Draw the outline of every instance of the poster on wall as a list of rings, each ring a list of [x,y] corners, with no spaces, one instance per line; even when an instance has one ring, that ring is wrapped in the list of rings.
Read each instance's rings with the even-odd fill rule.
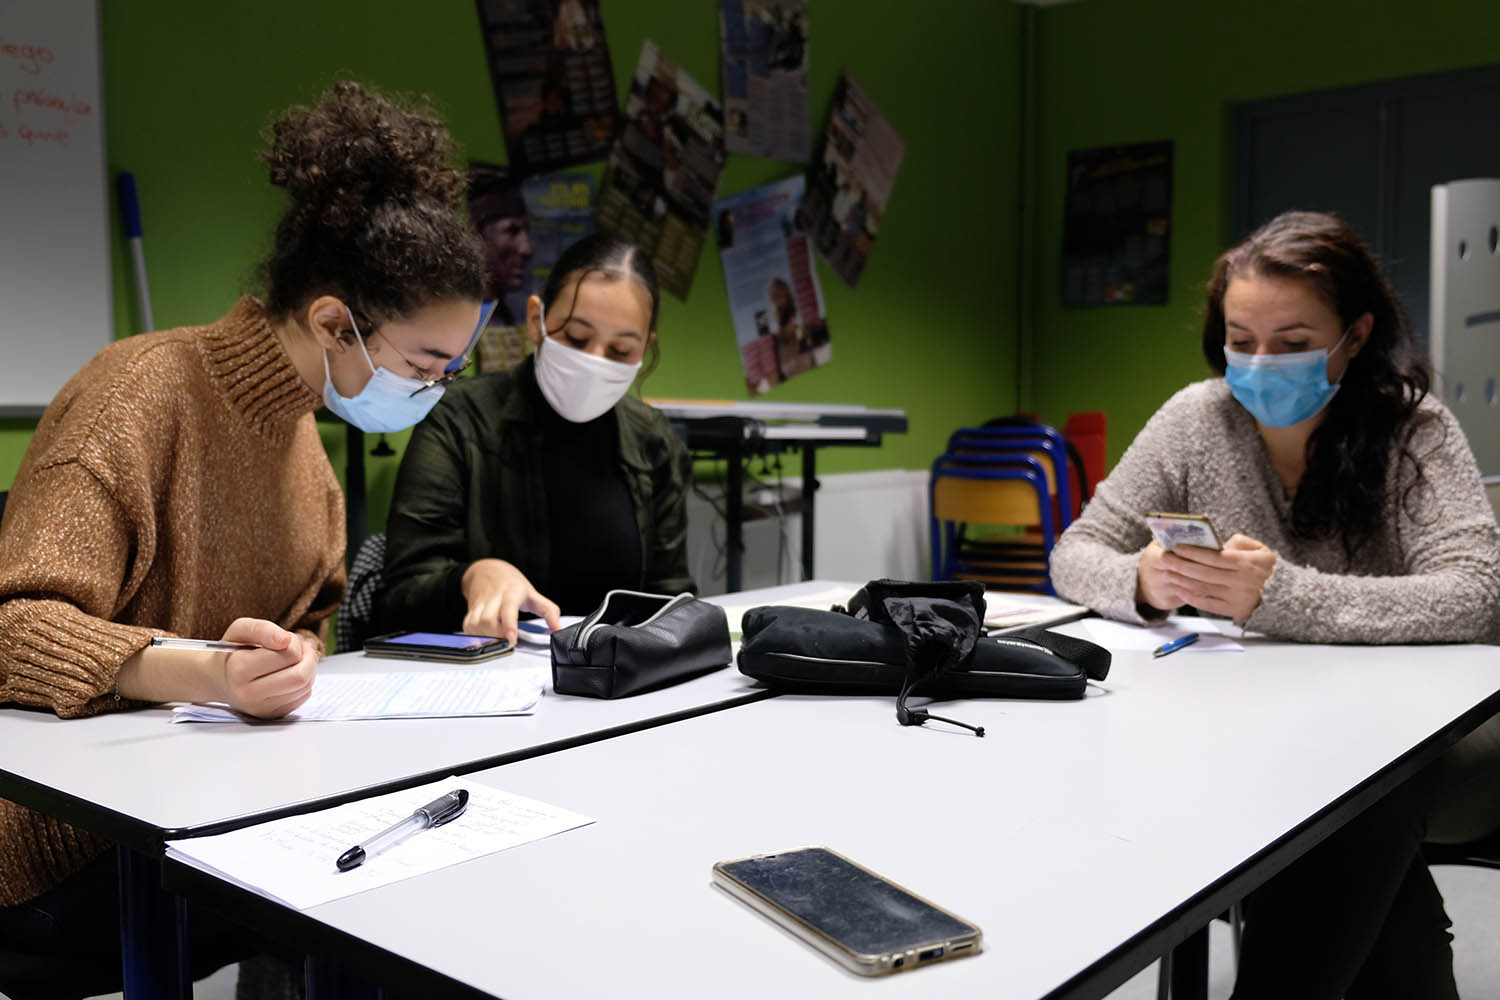
[[[802,163],[809,161],[811,146],[808,86],[809,39],[806,0],[720,0],[721,69],[728,151]]]
[[[651,255],[663,288],[683,299],[688,294],[709,223],[713,200],[725,161],[722,106],[650,41],[646,41],[630,88],[623,131],[611,153],[600,190],[596,228],[633,241]]]
[[[519,180],[504,166],[474,162],[469,167],[469,215],[483,242],[488,288],[500,301],[478,344],[476,363],[480,372],[511,368],[530,353],[533,348],[523,328],[526,299],[542,291],[553,265],[565,248],[592,230],[594,182],[590,175],[574,173],[551,174]]]
[[[604,159],[617,135],[617,93],[598,0],[476,0],[496,99],[502,117],[510,165],[518,176]]]
[[[1172,175],[1172,142],[1163,142],[1073,151],[1068,154],[1066,204],[1063,236],[1062,303],[1066,306],[1166,304],[1168,292],[1169,240]]]
[[[849,74],[844,73],[833,102],[821,156],[809,169],[806,196],[797,217],[798,227],[811,234],[820,253],[851,288],[856,287],[874,244],[904,152],[903,141]]]
[[[715,229],[744,376],[750,395],[759,395],[786,380],[831,360],[832,352],[822,293],[817,279],[810,238],[796,229],[794,218],[805,191],[805,177],[799,176],[715,202],[714,207]]]

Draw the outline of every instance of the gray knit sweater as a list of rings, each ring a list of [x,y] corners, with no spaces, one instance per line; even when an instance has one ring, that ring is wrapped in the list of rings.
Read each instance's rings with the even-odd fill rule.
[[[1244,625],[1249,630],[1298,641],[1362,643],[1500,641],[1500,533],[1461,428],[1448,410],[1430,395],[1420,404],[1419,413],[1430,416],[1415,433],[1411,447],[1421,466],[1423,482],[1406,496],[1415,474],[1406,462],[1388,494],[1382,528],[1348,560],[1338,539],[1312,542],[1291,537],[1291,501],[1273,469],[1253,418],[1234,400],[1222,378],[1193,383],[1173,396],[1150,420],[1097,491],[1082,517],[1063,534],[1050,559],[1057,593],[1111,618],[1138,623],[1161,618],[1161,613],[1135,604],[1139,555],[1152,538],[1141,515],[1150,510],[1207,514],[1223,537],[1240,532],[1276,551],[1276,564],[1263,589],[1261,604]]]

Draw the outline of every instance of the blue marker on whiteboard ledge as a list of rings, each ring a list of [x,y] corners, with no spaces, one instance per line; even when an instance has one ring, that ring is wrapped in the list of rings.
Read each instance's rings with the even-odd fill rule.
[[[140,211],[133,174],[129,172],[122,172],[117,177],[118,195],[124,219],[125,234],[130,249],[137,304],[139,332],[149,332],[155,328],[145,262]]]
[[[1170,641],[1156,648],[1152,653],[1153,657],[1162,657],[1190,645],[1199,639],[1199,633],[1192,632]]]

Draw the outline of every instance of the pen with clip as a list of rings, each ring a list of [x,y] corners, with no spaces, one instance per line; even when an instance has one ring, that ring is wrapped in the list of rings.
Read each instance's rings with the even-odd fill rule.
[[[359,866],[369,857],[398,844],[417,832],[446,824],[457,818],[465,811],[469,797],[468,791],[461,789],[446,794],[415,811],[411,815],[344,852],[336,861],[337,869],[342,872],[351,870]]]
[[[1192,632],[1171,640],[1156,648],[1152,653],[1153,657],[1161,657],[1192,644],[1198,640],[1200,633]]]

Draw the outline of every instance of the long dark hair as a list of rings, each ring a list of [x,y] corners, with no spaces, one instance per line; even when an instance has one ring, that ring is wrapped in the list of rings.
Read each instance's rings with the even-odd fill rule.
[[[579,285],[591,274],[600,274],[612,280],[630,279],[648,292],[651,305],[648,334],[655,334],[659,312],[660,298],[658,278],[649,256],[640,248],[627,240],[609,234],[595,232],[577,241],[565,249],[551,269],[541,296],[544,308],[550,309],[566,286],[575,282]],[[640,378],[648,376],[659,365],[659,339],[653,335]],[[571,312],[560,322],[549,326],[554,330],[562,328],[573,317]],[[576,307],[576,291],[573,302]]]
[[[340,297],[364,323],[361,334],[382,321],[408,316],[429,303],[456,298],[480,299],[483,291],[482,250],[462,205],[466,176],[454,166],[454,142],[433,110],[415,100],[384,97],[348,80],[334,84],[314,107],[293,107],[265,130],[269,148],[263,153],[273,185],[286,188],[292,202],[276,227],[273,248],[260,269],[269,315],[282,319],[319,295]]]
[[[1229,284],[1238,277],[1294,278],[1308,282],[1339,317],[1345,329],[1365,313],[1373,315],[1373,327],[1362,348],[1349,360],[1339,388],[1307,443],[1306,466],[1292,505],[1292,534],[1312,541],[1339,537],[1348,557],[1379,528],[1396,470],[1391,467],[1392,449],[1399,448],[1397,465],[1410,462],[1415,474],[1410,490],[1421,484],[1421,468],[1410,446],[1417,423],[1417,408],[1432,386],[1432,368],[1414,346],[1409,317],[1371,254],[1351,225],[1331,214],[1289,211],[1271,220],[1217,259],[1209,285],[1202,337],[1203,354],[1211,368],[1222,375],[1226,370],[1224,297]]]

